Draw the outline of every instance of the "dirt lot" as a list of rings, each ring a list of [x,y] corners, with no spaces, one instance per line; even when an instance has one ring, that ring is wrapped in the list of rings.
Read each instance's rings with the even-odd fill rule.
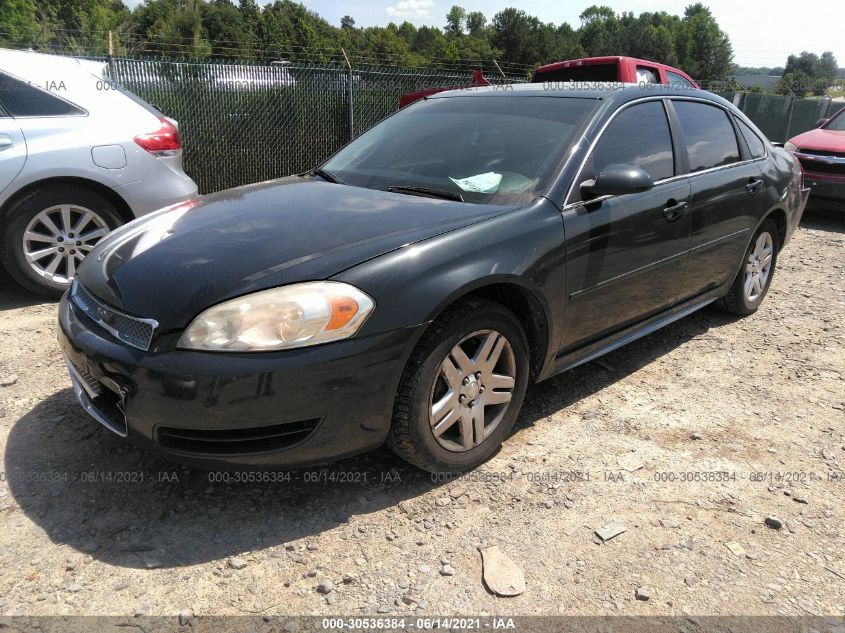
[[[55,305],[37,301],[0,277],[0,411],[0,614],[274,614],[738,614],[845,615],[845,215],[810,215],[781,258],[771,292],[757,315],[738,321],[710,308],[592,363],[530,389],[515,433],[492,462],[457,481],[435,481],[382,450],[321,469],[292,473],[289,481],[256,484],[210,482],[207,472],[189,470],[132,448],[88,418],[76,404],[55,341]],[[516,598],[497,598],[482,585],[479,546],[496,543],[524,572],[528,590]],[[627,531],[603,543],[593,531],[615,520]],[[780,519],[779,530],[764,523],[769,515]]]

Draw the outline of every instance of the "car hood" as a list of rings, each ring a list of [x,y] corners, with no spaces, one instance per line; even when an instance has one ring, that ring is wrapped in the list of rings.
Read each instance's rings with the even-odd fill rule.
[[[510,211],[516,207],[472,204],[406,195],[292,177],[220,192],[150,214],[119,229],[101,242],[85,259],[78,272],[79,281],[99,299],[130,314],[158,320],[162,331],[184,328],[202,310],[224,300],[258,290],[308,280],[325,279],[359,263],[414,242]]]
[[[845,131],[830,130],[824,129],[812,129],[789,140],[799,149],[845,153]]]

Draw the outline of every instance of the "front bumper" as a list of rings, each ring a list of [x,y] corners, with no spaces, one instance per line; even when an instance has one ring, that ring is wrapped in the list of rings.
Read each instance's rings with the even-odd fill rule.
[[[59,342],[69,368],[75,391],[83,407],[108,428],[131,441],[184,462],[204,467],[296,467],[329,461],[380,446],[388,433],[396,390],[404,365],[424,326],[420,326],[362,338],[288,351],[245,354],[180,351],[145,352],[125,345],[100,328],[71,301],[66,292],[59,305]]]
[[[822,174],[804,170],[804,185],[810,188],[810,207],[814,206],[820,200],[826,200],[835,201],[840,203],[845,202],[845,175],[842,176],[829,174]]]

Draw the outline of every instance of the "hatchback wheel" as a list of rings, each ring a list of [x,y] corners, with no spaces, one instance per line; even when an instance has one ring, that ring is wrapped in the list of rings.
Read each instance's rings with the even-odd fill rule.
[[[23,286],[42,295],[58,297],[68,288],[81,262],[100,240],[121,223],[120,215],[112,203],[101,195],[80,187],[67,186],[54,190],[40,190],[26,196],[13,205],[4,238],[3,263],[11,275]]]
[[[767,293],[774,275],[779,247],[777,226],[773,220],[767,219],[754,235],[744,257],[742,265],[728,293],[722,300],[722,307],[732,313],[742,315],[749,315],[757,310]]]
[[[488,459],[498,448],[511,429],[521,406],[527,385],[529,368],[526,338],[521,326],[513,314],[499,304],[486,300],[472,299],[449,311],[431,325],[414,351],[403,374],[397,396],[388,444],[397,454],[421,468],[433,472],[458,472],[472,468]]]

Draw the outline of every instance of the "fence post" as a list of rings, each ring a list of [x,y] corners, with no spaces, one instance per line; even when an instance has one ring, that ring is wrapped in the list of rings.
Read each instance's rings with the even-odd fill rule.
[[[353,93],[353,72],[351,64],[345,49],[341,48],[347,67],[347,107],[349,136],[349,141],[354,140],[354,116]]]

